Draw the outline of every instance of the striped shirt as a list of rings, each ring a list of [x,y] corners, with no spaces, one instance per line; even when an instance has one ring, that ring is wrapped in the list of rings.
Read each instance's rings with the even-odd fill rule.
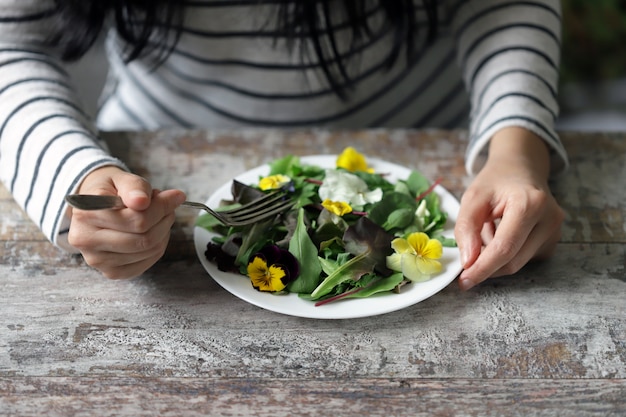
[[[168,59],[155,69],[152,60],[139,59],[127,64],[123,62],[124,44],[111,29],[106,44],[111,69],[95,122],[81,108],[67,73],[55,53],[42,46],[50,36],[54,13],[53,0],[0,0],[0,178],[13,196],[52,242],[71,251],[66,239],[69,222],[63,196],[74,191],[88,172],[105,165],[125,165],[109,155],[97,131],[181,127],[232,128],[251,126],[353,128],[378,127],[454,128],[466,126],[470,131],[465,164],[469,173],[478,172],[490,137],[502,127],[523,126],[545,139],[552,152],[552,169],[559,172],[567,166],[567,155],[553,127],[558,113],[557,94],[561,17],[559,0],[512,1],[508,0],[452,0],[439,2],[439,37],[408,64],[402,61],[386,71],[383,63],[393,35],[381,24],[384,12],[372,2],[367,17],[375,35],[357,51],[349,67],[355,82],[346,100],[339,98],[328,85],[314,56],[304,57],[287,49],[285,39],[272,28],[272,5],[252,0],[227,0],[185,1],[185,14],[180,38]],[[349,30],[338,21],[335,26],[336,37],[346,46]],[[424,12],[418,8],[418,22],[425,22]]]

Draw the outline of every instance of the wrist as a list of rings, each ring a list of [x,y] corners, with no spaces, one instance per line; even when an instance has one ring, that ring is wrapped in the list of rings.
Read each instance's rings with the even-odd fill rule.
[[[543,179],[547,180],[550,173],[550,151],[548,146],[542,138],[529,130],[519,127],[507,127],[496,132],[491,139],[489,147],[489,151],[487,163],[492,163],[505,164],[524,167]]]

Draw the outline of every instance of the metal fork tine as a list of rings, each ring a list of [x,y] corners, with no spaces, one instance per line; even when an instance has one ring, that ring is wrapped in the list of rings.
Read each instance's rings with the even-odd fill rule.
[[[215,211],[201,203],[187,201],[183,203],[186,206],[205,210],[225,225],[230,226],[245,226],[276,215],[286,210],[294,203],[289,200],[282,200],[285,194],[281,192],[274,192],[235,209],[220,211]]]
[[[230,216],[244,215],[252,212],[256,212],[266,207],[271,206],[276,202],[281,200],[285,195],[284,193],[280,192],[276,192],[265,195],[265,196],[241,206],[234,209],[227,210],[220,213]]]
[[[284,211],[294,204],[290,201],[283,201],[279,204],[266,207],[264,209],[257,211],[234,215],[229,214],[226,216],[229,222],[234,223],[234,222],[241,223],[250,223],[276,215]]]

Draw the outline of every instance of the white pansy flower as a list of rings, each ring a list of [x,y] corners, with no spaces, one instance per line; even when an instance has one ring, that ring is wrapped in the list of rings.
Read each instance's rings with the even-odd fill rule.
[[[319,189],[319,195],[322,201],[327,200],[338,202],[345,202],[353,206],[362,206],[368,203],[374,203],[381,200],[383,193],[381,189],[369,190],[366,183],[362,179],[355,175],[347,172],[332,169],[327,171],[322,184]]]

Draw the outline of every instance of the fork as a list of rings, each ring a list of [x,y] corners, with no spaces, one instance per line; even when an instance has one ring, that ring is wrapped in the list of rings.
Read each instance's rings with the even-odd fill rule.
[[[285,199],[285,192],[276,191],[234,209],[219,211],[214,210],[202,203],[190,201],[186,201],[181,204],[184,206],[204,210],[226,226],[235,227],[250,225],[279,214],[291,207],[294,203],[289,199]],[[126,207],[119,196],[101,195],[72,194],[66,195],[65,199],[72,207],[83,210],[121,209]]]

